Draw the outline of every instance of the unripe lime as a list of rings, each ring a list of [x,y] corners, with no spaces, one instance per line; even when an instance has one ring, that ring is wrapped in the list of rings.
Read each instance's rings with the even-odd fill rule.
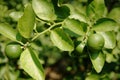
[[[103,36],[97,33],[95,34],[91,34],[88,38],[87,45],[90,51],[95,52],[96,51],[100,51],[104,46],[105,41],[104,40]]]
[[[76,49],[79,53],[83,53],[84,47],[85,47],[85,43],[80,43],[76,48]]]
[[[5,52],[8,58],[10,58],[14,59],[19,57],[22,51],[22,49],[20,45],[21,44],[15,43],[10,43],[8,44],[7,44],[5,48]]]

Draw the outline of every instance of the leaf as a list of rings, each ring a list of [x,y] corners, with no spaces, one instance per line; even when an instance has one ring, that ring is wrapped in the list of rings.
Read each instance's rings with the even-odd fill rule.
[[[106,16],[107,12],[107,8],[105,6],[104,0],[93,0],[87,7],[87,11],[86,12],[88,16],[91,20],[96,20],[102,17]]]
[[[116,7],[112,9],[108,15],[109,18],[113,19],[118,23],[120,24],[120,7]]]
[[[21,68],[25,70],[31,77],[37,80],[45,80],[45,76],[42,65],[41,64],[39,61],[38,57],[36,56],[32,49],[33,48],[28,47],[30,48],[26,48],[21,54],[20,59],[20,64]]]
[[[93,66],[97,73],[100,73],[103,67],[105,62],[105,58],[103,53],[101,52],[97,52],[95,53],[89,53],[90,55],[90,59],[93,65]]]
[[[120,50],[120,40],[118,40],[117,42],[117,46]]]
[[[68,2],[70,0],[58,0],[58,6],[62,6]]]
[[[88,23],[89,22],[87,17],[83,14],[76,11],[72,11],[70,16],[69,17],[69,18],[73,18],[83,22]]]
[[[107,51],[108,50],[103,50],[104,55],[105,53],[106,58],[106,62],[109,63],[117,61],[113,54],[112,53]]]
[[[4,23],[0,23],[0,34],[1,34],[6,37],[14,41],[18,41],[16,39],[17,31],[14,29],[8,24]]]
[[[115,32],[111,31],[107,31],[109,32],[100,32],[100,34],[104,37],[105,43],[104,47],[109,49],[113,49],[116,45],[116,39]]]
[[[55,12],[57,15],[57,19],[59,20],[63,20],[69,16],[70,15],[70,11],[68,7],[64,6],[59,7],[55,6],[55,11],[57,12]]]
[[[11,12],[9,15],[14,21],[18,21],[19,19],[19,17],[20,19],[23,14],[23,12],[17,11],[13,11],[15,12]]]
[[[25,38],[30,38],[33,30],[35,21],[35,17],[31,4],[27,4],[27,6],[25,7],[23,16],[19,19],[17,27],[21,35]]]
[[[88,76],[84,79],[87,80],[100,80],[100,76],[95,74],[92,74]]]
[[[106,18],[101,18],[103,19],[99,19],[96,23],[96,24],[93,25],[92,30],[98,31],[101,32],[110,31],[115,30],[116,27],[117,29],[117,24],[114,20]]]
[[[89,21],[86,15],[82,13],[81,13],[77,10],[71,5],[69,4],[65,4],[65,6],[67,6],[70,10],[70,14],[69,18],[72,18],[83,22],[88,23]]]
[[[72,41],[68,35],[61,29],[59,28],[55,28],[57,29],[51,30],[51,32],[50,37],[55,46],[56,46],[60,49],[64,51],[73,51],[74,50],[74,46]]]
[[[48,0],[32,0],[32,6],[36,15],[41,19],[49,21],[53,20],[52,21],[56,19],[56,17],[53,5],[52,3],[47,1]]]
[[[77,20],[73,19],[71,19],[67,18],[64,22],[62,26],[64,28],[67,30],[69,30],[69,31],[74,33],[72,34],[80,35],[84,35],[85,34],[85,30],[83,29],[86,29],[86,26],[81,22]]]

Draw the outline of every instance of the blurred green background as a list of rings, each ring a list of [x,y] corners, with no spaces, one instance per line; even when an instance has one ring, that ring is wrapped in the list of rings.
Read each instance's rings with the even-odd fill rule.
[[[87,53],[80,54],[79,55],[77,51],[72,52],[71,56],[68,52],[66,52],[61,51],[53,45],[49,37],[49,35],[48,33],[44,34],[36,39],[35,41],[31,43],[32,46],[38,54],[40,59],[41,64],[42,63],[45,70],[46,76],[46,80],[120,80],[120,43],[119,39],[120,33],[120,29],[118,33],[117,32],[118,47],[114,47],[116,48],[113,50],[109,50],[115,55],[108,55],[108,57],[105,64],[103,69],[101,73],[97,74],[94,70],[92,66],[91,62]],[[29,75],[20,68],[19,63],[19,59],[14,59],[16,60],[10,59],[8,59],[4,51],[5,45],[10,42],[10,40],[0,34],[0,80],[33,80]],[[17,22],[23,13],[24,5],[32,0],[0,0],[0,23],[5,22],[10,24],[14,28],[16,28]],[[92,0],[86,1],[88,0],[64,0],[64,3],[69,3],[73,5],[76,9],[83,13],[85,13],[85,9],[88,2]],[[106,5],[108,9],[108,13],[110,13],[110,12],[113,8],[120,7],[120,0],[105,0]],[[38,22],[37,25],[37,30],[40,32],[44,30],[49,27],[43,22]],[[120,17],[118,21],[113,13],[114,17],[111,18],[115,19],[120,25]],[[54,2],[56,0],[53,0],[53,4]]]

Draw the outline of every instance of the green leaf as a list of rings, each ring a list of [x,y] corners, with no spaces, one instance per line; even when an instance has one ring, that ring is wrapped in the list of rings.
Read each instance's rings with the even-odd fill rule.
[[[34,11],[33,10],[31,4],[27,4],[27,6],[25,7],[23,16],[19,19],[17,27],[21,35],[25,38],[30,38],[34,27],[35,19]]]
[[[73,19],[71,19],[67,18],[64,22],[62,26],[63,28],[70,31],[71,32],[73,32],[73,34],[80,35],[85,35],[85,33],[86,29],[85,31],[86,28],[85,24],[77,20]]]
[[[100,80],[100,76],[95,74],[92,74],[88,76],[84,79],[87,80]]]
[[[69,18],[73,18],[86,23],[89,23],[88,19],[85,15],[81,13],[76,11],[72,11],[70,16],[69,17]]]
[[[113,31],[110,31],[106,32],[100,32],[100,34],[104,37],[105,43],[104,47],[109,49],[113,49],[116,45],[116,39],[115,32]]]
[[[57,15],[57,20],[64,20],[66,18],[70,15],[70,11],[68,7],[64,6],[58,7],[59,6],[55,6],[55,12]]]
[[[112,9],[108,15],[109,18],[113,19],[118,23],[120,24],[120,7],[116,7]]]
[[[103,54],[104,53],[106,57],[106,61],[107,63],[116,62],[117,61],[113,54],[112,53],[107,51],[108,50],[103,50]]]
[[[117,42],[117,46],[120,50],[120,40],[118,40]]]
[[[70,1],[68,0],[58,0],[58,6],[64,6],[62,5],[66,4],[66,2]]]
[[[90,59],[93,65],[93,66],[97,73],[100,73],[103,67],[105,62],[105,58],[103,53],[101,52],[97,52],[95,53],[89,53],[90,55]]]
[[[70,10],[70,14],[69,18],[72,18],[86,23],[89,23],[89,21],[86,15],[82,13],[81,13],[77,10],[71,5],[70,4],[66,4],[63,6],[67,6]]]
[[[55,46],[56,46],[60,49],[64,51],[73,51],[74,50],[74,46],[72,41],[68,35],[61,29],[59,28],[55,28],[57,29],[52,30],[50,36],[51,39]]]
[[[13,11],[15,12],[11,12],[9,15],[14,21],[18,21],[19,19],[19,17],[20,19],[23,14],[23,12],[17,11]]]
[[[104,0],[93,0],[87,7],[87,13],[88,17],[92,20],[96,20],[102,17],[106,16],[107,12],[107,8],[105,6]]]
[[[52,3],[47,1],[48,0],[32,0],[32,6],[36,15],[41,19],[49,21],[52,21],[56,19],[56,17],[53,5]]]
[[[12,28],[13,27],[8,24],[4,23],[0,23],[0,34],[1,34],[6,37],[14,41],[18,41],[16,39],[17,31],[16,30]]]
[[[111,19],[105,18],[101,18],[103,19],[99,19],[96,23],[96,24],[93,25],[92,30],[98,31],[101,32],[110,31],[115,30],[116,27],[117,29],[117,25],[115,21]]]
[[[20,64],[21,68],[25,70],[31,77],[37,80],[45,80],[45,76],[43,68],[40,62],[39,61],[38,57],[36,56],[32,49],[33,48],[28,47],[30,48],[26,48],[21,54],[20,59]]]

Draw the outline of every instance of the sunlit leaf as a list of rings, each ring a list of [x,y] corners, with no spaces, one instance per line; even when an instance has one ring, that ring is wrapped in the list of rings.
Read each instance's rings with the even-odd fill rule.
[[[90,54],[90,58],[94,68],[98,74],[99,73],[100,73],[104,65],[105,61],[105,57],[103,53],[101,52],[97,52],[95,53],[88,53]]]
[[[33,10],[31,4],[27,4],[27,6],[25,7],[23,16],[19,19],[17,27],[21,35],[26,38],[30,38],[34,27],[35,19],[34,11]]]
[[[107,50],[103,50],[103,52],[106,56],[106,62],[109,63],[117,61],[112,53],[108,52]]]
[[[104,47],[109,49],[113,49],[116,45],[116,39],[115,32],[113,31],[110,31],[106,32],[100,32],[100,34],[104,37],[105,43]]]
[[[86,15],[85,17],[85,14],[81,13],[75,9],[72,5],[68,4],[64,4],[64,6],[68,7],[70,10],[70,14],[69,18],[72,18],[86,23],[89,23],[89,21]]]
[[[6,37],[14,41],[16,41],[17,30],[16,32],[16,30],[12,28],[13,27],[8,24],[4,23],[0,23],[0,34],[1,34]]]
[[[64,51],[73,51],[74,50],[74,46],[72,41],[68,35],[61,29],[59,28],[55,28],[57,29],[52,30],[50,36],[51,39],[55,46],[56,46],[60,49]]]
[[[72,18],[77,19],[80,21],[87,23],[89,22],[87,17],[83,14],[76,11],[71,12],[71,15],[68,17]]]
[[[36,55],[33,51],[32,48],[27,48],[21,53],[20,60],[20,64],[21,68],[25,70],[25,72],[27,72],[30,76],[36,80],[45,80],[45,76],[43,68],[40,62],[39,61],[38,57]]]
[[[32,0],[32,6],[34,10],[36,15],[41,19],[49,21],[52,21],[56,19],[56,17],[53,5],[52,3],[47,1],[48,0]]]
[[[11,12],[9,15],[14,21],[18,21],[19,19],[23,14],[23,12],[17,11],[13,11],[15,12]]]
[[[106,18],[101,18],[103,19],[99,19],[96,23],[96,24],[93,25],[92,30],[99,31],[100,32],[111,31],[116,29],[117,28],[117,24],[114,20]]]
[[[84,79],[87,80],[99,80],[100,78],[100,76],[96,74],[92,74],[88,76]]]
[[[116,7],[112,9],[108,15],[108,17],[113,19],[118,23],[120,24],[120,7]]]
[[[86,30],[86,26],[84,25],[85,24],[79,21],[74,19],[69,19],[69,18],[65,20],[63,26],[62,27],[72,32],[74,33],[72,34],[83,35],[84,35]]]
[[[88,17],[92,20],[96,20],[102,17],[106,16],[107,12],[107,9],[105,5],[104,0],[93,0],[87,7],[87,13]]]

